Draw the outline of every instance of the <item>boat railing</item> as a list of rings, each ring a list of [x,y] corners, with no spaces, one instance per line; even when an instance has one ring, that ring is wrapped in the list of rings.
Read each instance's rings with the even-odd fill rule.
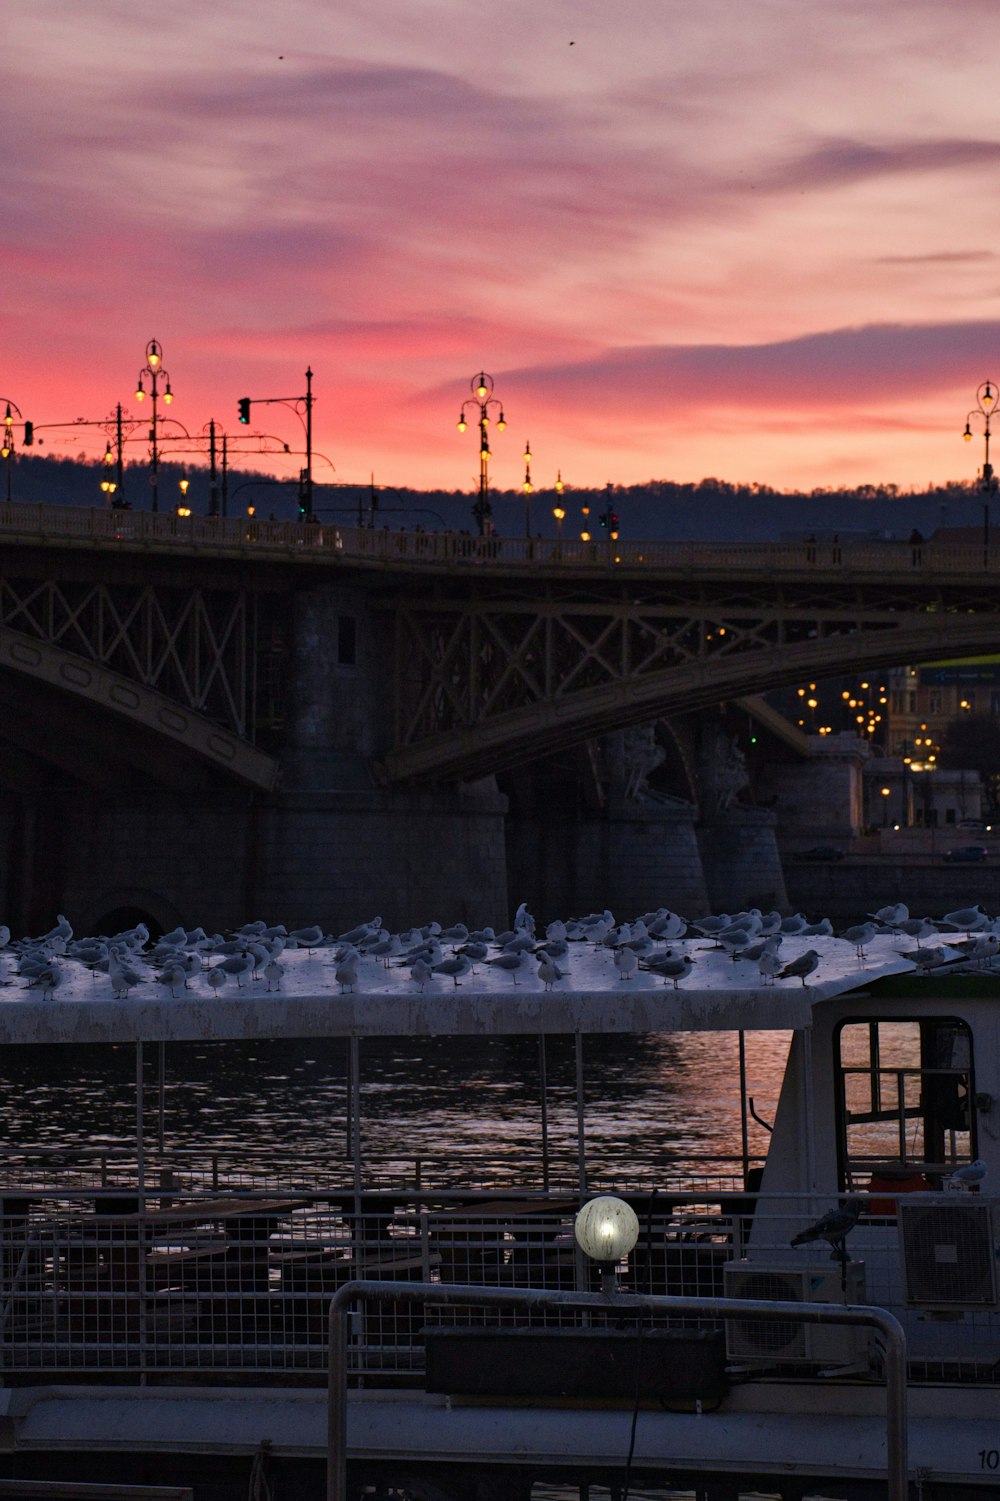
[[[324,1369],[327,1309],[334,1292],[351,1280],[591,1292],[601,1287],[601,1271],[583,1257],[573,1233],[579,1193],[489,1194],[313,1187],[210,1192],[173,1182],[140,1195],[133,1185],[4,1188],[0,1194],[0,1380],[9,1381],[116,1371],[123,1379],[184,1379],[319,1380]],[[822,1237],[793,1247],[791,1240],[829,1204],[803,1195],[760,1201],[753,1194],[699,1188],[625,1192],[639,1219],[639,1241],[617,1270],[621,1286],[638,1294],[709,1298],[742,1296],[875,1304],[903,1314],[899,1238],[893,1215],[866,1216],[846,1240],[846,1256]],[[353,1373],[367,1382],[420,1384],[424,1370],[425,1328],[454,1314],[425,1307],[419,1299],[387,1299],[359,1313],[350,1352]],[[949,1320],[916,1320],[912,1357],[924,1374],[999,1382],[994,1353],[1000,1338],[999,1309],[986,1307]],[[810,1353],[738,1348],[735,1354],[750,1373],[792,1360],[807,1371]],[[485,1306],[462,1317],[487,1327],[498,1315]],[[540,1312],[541,1325],[577,1314]]]

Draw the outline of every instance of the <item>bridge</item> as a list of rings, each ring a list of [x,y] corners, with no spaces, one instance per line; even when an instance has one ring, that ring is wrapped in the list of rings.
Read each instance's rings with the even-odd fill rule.
[[[139,914],[168,928],[192,912],[216,911],[219,926],[262,913],[298,924],[344,916],[344,927],[394,902],[401,926],[435,911],[472,921],[507,920],[507,876],[540,907],[610,900],[626,911],[659,904],[781,903],[784,887],[770,816],[747,808],[720,828],[689,802],[636,803],[600,749],[605,732],[710,717],[718,705],[822,676],[996,649],[1000,608],[1000,547],[878,542],[740,544],[548,541],[7,504],[0,514],[0,917],[27,932],[70,910],[83,923],[125,926]],[[514,817],[490,776],[525,767],[518,785],[566,751],[583,801],[560,812],[545,789],[547,833],[522,806]],[[687,756],[687,783],[694,789],[700,772]]]
[[[1000,607],[1000,542],[973,546],[885,541],[736,544],[534,540],[23,505],[0,506],[0,665],[9,679],[33,679],[144,733],[154,775],[177,764],[156,752],[169,744],[231,779],[265,791],[275,787],[296,675],[311,675],[310,651],[334,651],[333,642],[295,641],[296,595],[344,591],[367,604],[368,639],[353,646],[357,699],[379,698],[371,764],[383,785],[433,784],[483,777],[617,728],[690,712],[808,679],[997,648]],[[36,722],[24,736],[39,752],[48,738]]]

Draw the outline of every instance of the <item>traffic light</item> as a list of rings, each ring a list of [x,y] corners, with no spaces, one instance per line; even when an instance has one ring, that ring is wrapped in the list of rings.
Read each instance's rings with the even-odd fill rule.
[[[239,421],[242,424],[250,424],[250,414],[251,400],[248,396],[239,399],[238,405]]]
[[[619,527],[619,518],[617,513],[612,510],[607,513],[610,532],[612,537],[617,539]]]
[[[609,514],[607,511],[600,513],[599,520],[600,527],[605,530],[608,526],[608,518]]]
[[[23,441],[25,447],[32,446],[34,439],[34,433],[33,422],[29,421],[25,421],[24,426],[24,437]]]

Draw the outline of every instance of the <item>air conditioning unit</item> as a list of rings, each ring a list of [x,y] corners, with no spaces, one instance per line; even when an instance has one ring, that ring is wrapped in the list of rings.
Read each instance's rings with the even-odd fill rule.
[[[807,1324],[786,1319],[732,1319],[726,1321],[727,1357],[735,1360],[774,1363],[820,1364],[829,1366],[853,1364],[866,1356],[869,1335],[865,1329],[837,1324]],[[729,1263],[724,1267],[724,1291],[725,1297],[787,1302],[849,1304],[864,1303],[864,1262],[850,1260],[843,1269],[840,1264],[796,1264],[741,1261]]]
[[[997,1262],[1000,1251],[998,1212],[991,1200],[979,1196],[930,1194],[901,1196],[898,1206],[898,1225],[907,1306],[929,1309],[968,1310],[996,1308],[998,1303]]]

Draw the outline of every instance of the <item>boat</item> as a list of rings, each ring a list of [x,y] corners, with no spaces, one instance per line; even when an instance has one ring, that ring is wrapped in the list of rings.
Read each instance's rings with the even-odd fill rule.
[[[337,983],[329,949],[286,951],[280,989],[247,980],[214,993],[196,980],[171,992],[147,978],[116,999],[106,978],[69,965],[50,994],[17,979],[13,957],[0,958],[0,1037],[8,1048],[41,1043],[67,1059],[83,1044],[125,1042],[136,1049],[136,1134],[131,1154],[5,1154],[0,1182],[0,1476],[188,1483],[197,1496],[265,1471],[304,1498],[324,1495],[338,1471],[346,1501],[522,1501],[536,1488],[683,1491],[720,1501],[740,1495],[898,1497],[900,1454],[911,1493],[925,1498],[1000,1497],[1000,1014],[997,977],[954,932],[938,965],[915,964],[911,945],[887,928],[862,945],[825,935],[785,939],[782,957],[817,956],[773,981],[703,937],[674,941],[696,961],[686,977],[621,972],[604,941],[575,943],[562,980],[493,968],[416,983],[407,968],[364,961],[353,984]],[[365,1161],[361,1081],[370,1039],[515,1037],[571,1040],[575,1061],[576,1133],[571,1171],[552,1162],[543,1103],[538,1142],[500,1183],[464,1164],[373,1165]],[[738,1035],[772,1031],[790,1038],[780,1097],[760,1161],[748,1148],[751,1105],[741,1067],[732,1082],[741,1112],[743,1150],[728,1169],[659,1173],[655,1162],[595,1168],[586,1058],[615,1038],[690,1033]],[[245,1164],[183,1161],[163,1147],[163,1092],[150,1104],[147,1066],[177,1042],[341,1038],[350,1064],[349,1109],[327,1174],[257,1172],[248,1141]],[[603,1268],[584,1253],[575,1233],[579,1211],[597,1196],[619,1199],[635,1216],[634,1244]],[[331,1375],[330,1307],[347,1300],[345,1367]],[[338,1454],[328,1440],[341,1381],[347,1440]]]

